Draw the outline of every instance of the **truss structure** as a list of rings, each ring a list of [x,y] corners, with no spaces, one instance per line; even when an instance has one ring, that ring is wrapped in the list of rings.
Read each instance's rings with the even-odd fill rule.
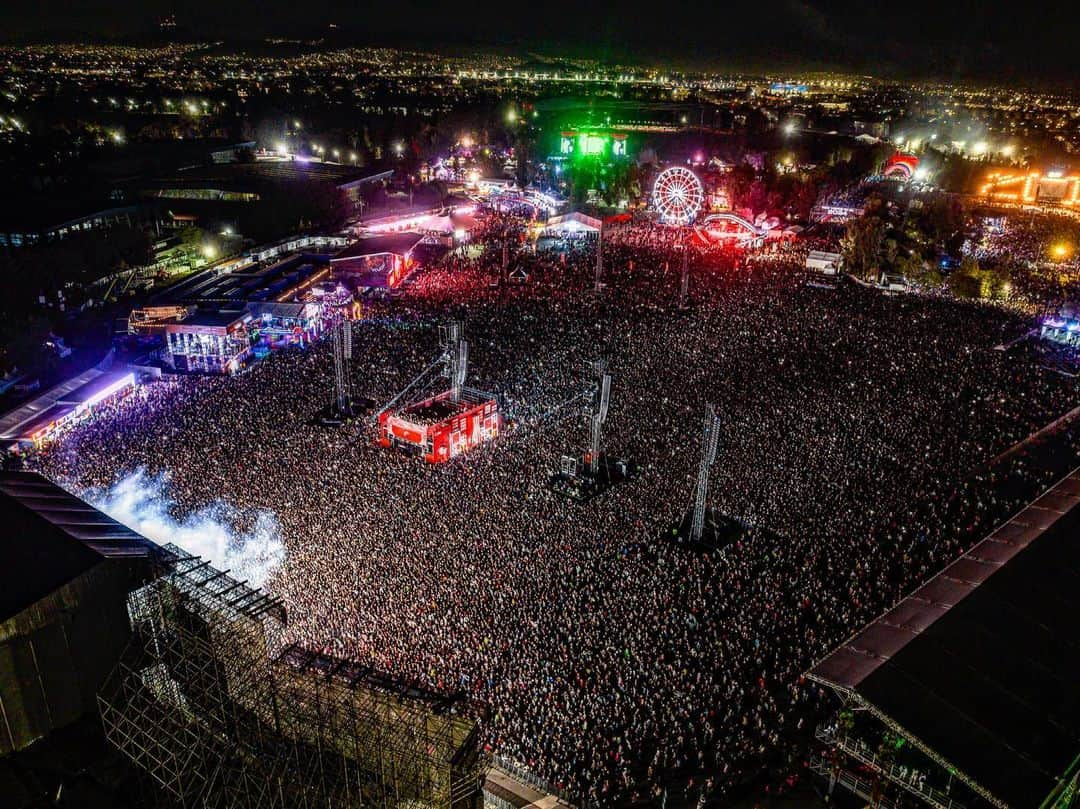
[[[684,242],[681,246],[682,258],[679,297],[679,308],[684,308],[688,305],[689,285],[689,245]]]
[[[98,699],[108,741],[147,774],[155,787],[155,805],[174,807],[291,807],[435,807],[476,809],[486,760],[479,754],[479,726],[486,714],[483,707],[449,695],[418,688],[353,662],[281,643],[286,614],[280,602],[173,546],[166,546],[173,558],[168,572],[128,597],[134,638]]]
[[[608,413],[610,397],[611,376],[607,372],[606,362],[602,359],[596,361],[593,366],[597,377],[596,387],[590,404],[586,412],[590,421],[590,447],[588,457],[588,464],[589,472],[595,475],[599,468],[601,449],[601,432]]]
[[[709,403],[706,407],[703,429],[702,458],[699,467],[699,473],[696,488],[691,527],[691,539],[696,542],[701,542],[705,522],[709,477],[710,470],[715,461],[718,448],[720,425],[713,406]]]
[[[348,415],[351,411],[351,380],[350,367],[352,356],[352,333],[350,321],[343,319],[333,327],[332,336],[333,363],[334,367],[335,406],[339,415]]]
[[[597,240],[597,254],[594,279],[594,291],[599,294],[603,288],[603,230],[602,225]]]
[[[446,325],[440,327],[440,339],[441,349],[438,357],[421,371],[415,378],[374,414],[373,420],[378,422],[385,412],[395,411],[408,395],[430,389],[433,382],[440,378],[444,378],[449,382],[452,401],[460,401],[462,391],[468,368],[468,342],[462,338],[463,330],[461,321],[452,321]]]
[[[467,375],[468,359],[468,342],[462,338],[462,325],[460,321],[452,321],[447,325],[440,328],[441,332],[443,351],[444,374],[450,383],[451,400],[455,402],[460,401],[462,389]]]
[[[999,809],[1010,809],[1007,805],[988,791],[969,776],[937,753],[934,749],[866,701],[856,692],[835,684],[826,682],[811,674],[808,679],[828,687],[838,696],[843,706],[857,715],[865,714],[876,720],[880,725],[904,739],[921,752],[931,762],[942,770],[951,774],[969,790],[988,804]],[[826,739],[816,730],[815,734],[820,741],[825,741],[846,756],[851,754],[856,745],[839,743],[844,738]],[[876,772],[880,772],[880,767],[875,768],[874,763],[858,758],[855,759]],[[942,805],[926,801],[932,806]],[[954,801],[952,809],[956,809],[957,805]]]

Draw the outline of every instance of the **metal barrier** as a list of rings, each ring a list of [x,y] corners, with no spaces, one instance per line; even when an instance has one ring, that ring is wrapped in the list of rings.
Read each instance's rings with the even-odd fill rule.
[[[964,805],[952,799],[948,795],[925,784],[912,782],[907,776],[907,769],[893,762],[881,762],[876,755],[860,740],[838,734],[835,729],[819,726],[815,732],[815,737],[820,741],[836,747],[851,757],[874,769],[890,782],[917,796],[936,809],[965,809]]]
[[[501,770],[520,782],[537,790],[556,797],[568,804],[583,809],[590,809],[599,805],[594,801],[586,801],[564,789],[555,786],[522,763],[501,755],[494,755],[493,760],[493,766]]]

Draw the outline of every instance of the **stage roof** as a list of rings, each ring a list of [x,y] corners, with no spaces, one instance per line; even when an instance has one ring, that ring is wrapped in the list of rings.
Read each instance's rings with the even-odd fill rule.
[[[59,421],[72,413],[76,410],[77,405],[68,403],[54,403],[19,426],[19,431],[11,436],[5,436],[5,440],[31,441],[38,432],[52,424]]]
[[[134,372],[123,370],[107,372],[57,399],[59,404],[83,405],[94,402],[104,396],[135,383]]]
[[[249,313],[256,318],[268,315],[272,317],[284,319],[288,318],[297,319],[302,319],[309,308],[309,304],[305,303],[275,302],[252,302],[247,304],[246,308]]]
[[[1080,473],[1077,469],[905,599],[840,646],[809,672],[810,678],[862,699],[882,718],[893,722],[1011,807],[1036,807],[1049,795],[1080,752],[1080,526]]]
[[[174,331],[181,331],[186,327],[219,328],[227,328],[249,316],[249,313],[246,308],[242,310],[199,310],[176,322],[167,324]]]
[[[0,567],[4,572],[4,585],[0,590],[0,621],[5,621],[74,579],[106,558],[142,557],[161,552],[157,545],[36,473],[28,472],[1,472],[0,477],[0,520],[5,528],[0,538]]]
[[[388,253],[403,256],[413,250],[425,238],[420,234],[409,231],[399,233],[391,233],[362,238],[345,248],[330,260],[334,262]]]

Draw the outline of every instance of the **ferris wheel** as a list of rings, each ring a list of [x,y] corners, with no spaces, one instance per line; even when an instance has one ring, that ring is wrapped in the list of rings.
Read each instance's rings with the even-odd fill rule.
[[[704,199],[704,192],[702,184],[696,175],[686,167],[676,166],[665,170],[658,175],[653,185],[653,205],[659,213],[662,221],[669,224],[688,225],[692,223],[701,209]]]

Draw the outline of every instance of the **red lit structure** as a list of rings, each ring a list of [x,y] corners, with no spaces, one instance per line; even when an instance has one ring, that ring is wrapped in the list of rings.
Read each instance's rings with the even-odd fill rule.
[[[330,263],[335,276],[351,279],[355,285],[383,289],[395,289],[412,273],[417,264],[414,250],[424,241],[424,235],[412,232],[399,233],[389,233],[360,239],[331,258]]]
[[[379,429],[377,442],[384,447],[394,447],[415,455],[421,455],[427,462],[436,463],[446,461],[496,437],[501,424],[497,401],[493,395],[472,389],[462,389],[456,400],[451,389],[395,412],[385,411],[378,416]]]
[[[919,158],[914,155],[897,152],[887,160],[883,173],[886,178],[897,179],[904,181],[911,181],[914,177],[919,165]]]

